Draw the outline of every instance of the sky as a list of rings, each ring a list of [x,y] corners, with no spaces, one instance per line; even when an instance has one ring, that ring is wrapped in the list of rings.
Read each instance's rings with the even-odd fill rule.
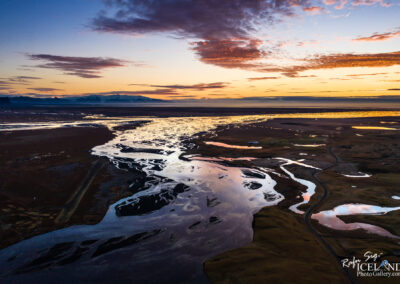
[[[94,94],[116,94],[138,95],[167,100],[192,99],[214,99],[258,97],[301,96],[367,97],[400,95],[400,0],[147,0],[1,0],[0,8],[0,94],[46,97]]]

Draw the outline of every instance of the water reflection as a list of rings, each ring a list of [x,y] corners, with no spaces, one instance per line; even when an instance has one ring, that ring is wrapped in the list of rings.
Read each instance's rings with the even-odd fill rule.
[[[211,126],[218,125],[221,120],[225,121],[225,123],[238,123],[251,120],[256,121],[262,121],[267,119],[280,118],[309,118],[313,119],[326,118],[356,118],[379,117],[393,117],[400,116],[400,111],[348,111],[344,112],[309,113],[266,114],[267,115],[252,115],[244,116],[222,117],[206,118],[202,117],[198,118],[200,123],[206,122],[211,123]],[[50,129],[64,127],[72,127],[92,125],[104,125],[110,128],[123,122],[127,122],[144,119],[153,119],[153,117],[106,117],[100,114],[95,115],[86,115],[82,120],[74,122],[65,122],[61,121],[45,122],[15,123],[0,123],[0,131],[34,130],[41,129]]]
[[[207,145],[210,145],[220,147],[236,149],[262,149],[262,147],[260,146],[247,146],[233,145],[220,142],[208,141],[203,142]]]
[[[87,127],[96,126],[100,125],[105,126],[111,130],[113,130],[114,127],[126,125],[132,122],[139,121],[147,121],[150,117],[117,117],[109,118],[101,116],[86,116],[81,120],[64,122],[64,121],[33,122],[27,123],[0,123],[0,131],[15,131],[30,130],[53,129],[59,128],[78,127]]]
[[[311,147],[309,148],[320,147],[327,145],[325,144],[294,144],[294,146],[299,147]]]
[[[353,126],[351,127],[355,129],[366,130],[399,130],[396,128],[385,127],[375,126]]]
[[[343,174],[343,176],[353,178],[367,178],[372,176],[372,175],[360,172],[357,172],[359,173],[355,175]]]
[[[334,209],[320,212],[312,215],[312,218],[316,220],[321,224],[327,227],[337,230],[351,230],[362,229],[370,233],[392,238],[399,239],[400,237],[395,235],[380,227],[374,225],[363,223],[346,223],[336,216],[352,215],[363,214],[385,214],[392,211],[400,210],[400,207],[382,207],[373,205],[359,204],[345,204],[335,207]]]
[[[276,158],[283,161],[286,162],[280,165],[281,170],[285,172],[291,179],[305,186],[306,186],[306,192],[302,193],[302,195],[303,201],[299,203],[293,205],[289,207],[289,209],[296,213],[301,214],[305,213],[297,208],[301,205],[308,203],[315,192],[316,185],[310,181],[303,179],[298,178],[285,167],[285,166],[292,165],[297,165],[318,170],[322,170],[320,169],[307,164],[302,163],[300,159],[300,161],[293,161],[288,159],[282,158]]]
[[[251,161],[257,159],[254,157],[240,157],[236,158],[224,157],[212,158],[214,157],[206,157],[194,156],[189,158],[192,160],[207,161],[221,162],[226,161],[230,162],[237,161]]]
[[[231,167],[214,162],[180,158],[186,149],[192,147],[189,138],[202,131],[210,131],[218,125],[234,122],[245,122],[254,121],[254,117],[237,117],[232,118],[152,118],[151,122],[137,129],[118,131],[116,137],[109,142],[93,149],[93,154],[107,157],[118,167],[128,171],[134,168],[140,168],[147,173],[147,179],[137,193],[110,206],[104,218],[99,224],[74,226],[45,234],[26,240],[0,251],[0,273],[6,281],[33,281],[37,279],[46,279],[54,282],[61,277],[66,281],[112,282],[116,273],[120,282],[128,281],[153,283],[166,282],[207,282],[203,272],[202,263],[208,258],[229,249],[246,245],[252,240],[252,224],[253,214],[263,207],[277,205],[284,197],[273,189],[276,183],[268,174],[256,169],[235,167]]]
[[[252,239],[252,215],[262,207],[276,205],[284,198],[274,190],[276,183],[268,173],[279,174],[265,169],[230,167],[219,162],[234,160],[230,158],[183,157],[185,150],[195,146],[189,140],[197,133],[211,132],[221,125],[257,122],[276,117],[359,117],[393,115],[400,116],[400,112],[349,112],[348,113],[296,114],[224,117],[178,118],[146,118],[148,123],[134,130],[118,130],[114,139],[93,149],[93,155],[108,157],[117,167],[128,171],[134,168],[141,168],[147,175],[145,182],[132,196],[122,199],[110,206],[104,218],[99,224],[74,226],[45,234],[23,241],[0,251],[0,274],[5,282],[32,282],[38,279],[55,282],[61,278],[66,282],[112,282],[118,275],[118,281],[155,283],[164,282],[208,282],[203,273],[202,263],[208,258],[224,251],[248,244]],[[105,125],[111,129],[124,123],[142,120],[144,118],[131,118],[109,119],[102,117],[88,117],[87,120],[73,123],[55,122],[35,124],[1,124],[2,130],[40,129],[95,124]],[[288,164],[311,167],[303,162],[279,158],[282,162],[281,168],[290,178],[308,187],[301,202],[289,208],[297,213],[302,213],[297,206],[308,202],[315,191],[315,183],[295,177],[287,168]],[[322,224],[334,228],[356,225],[339,223],[337,216],[343,210],[340,206],[331,212],[326,210],[312,216]],[[362,228],[383,232],[380,227],[364,224]],[[236,159],[252,159],[250,156]]]

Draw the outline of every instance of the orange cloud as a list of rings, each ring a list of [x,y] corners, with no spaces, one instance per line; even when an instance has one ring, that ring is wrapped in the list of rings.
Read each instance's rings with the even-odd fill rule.
[[[308,12],[312,14],[317,14],[322,13],[325,9],[321,7],[316,6],[312,6],[310,7],[305,7],[304,6],[303,11]]]
[[[320,69],[327,69],[351,67],[385,67],[397,65],[400,65],[400,52],[392,52],[388,53],[366,54],[342,54],[320,55],[304,61],[309,61],[304,65],[281,67],[277,66],[273,67],[262,68],[257,71],[263,72],[280,72],[284,75],[290,77],[299,77],[298,72]]]
[[[389,73],[371,73],[367,74],[350,74],[345,76],[354,77],[358,77],[371,76],[382,75],[386,75]]]
[[[249,81],[253,81],[264,80],[278,79],[281,77],[255,77],[253,78],[248,78]]]
[[[188,90],[201,91],[213,89],[222,89],[227,87],[231,83],[223,82],[215,82],[211,83],[203,83],[188,85],[177,84],[167,85],[160,85],[140,84],[129,84],[132,86],[143,86],[156,88],[160,88],[172,90]]]
[[[336,5],[335,8],[335,9],[339,10],[343,9],[345,5],[346,5],[348,1],[346,0],[324,0],[324,3],[327,5]]]
[[[172,85],[151,85],[151,87],[162,88],[167,88],[173,90],[188,90],[201,91],[213,89],[221,89],[226,88],[229,84],[230,83],[222,82],[217,82],[215,83],[204,83],[189,85],[182,85],[178,84]]]
[[[392,5],[389,3],[384,0],[339,0],[323,0],[324,4],[327,5],[336,5],[334,8],[338,10],[340,10],[344,8],[347,3],[351,3],[352,6],[358,6],[365,5],[369,6],[372,5],[379,4],[383,7],[389,7]]]
[[[319,56],[311,60],[311,65],[309,69],[326,69],[330,68],[353,67],[384,67],[396,65],[400,64],[400,51],[396,52],[385,53],[369,54],[339,54],[327,55]]]
[[[391,39],[400,37],[400,31],[395,31],[397,32],[378,33],[376,33],[370,36],[364,37],[360,37],[352,40],[355,41],[382,41],[389,40]]]

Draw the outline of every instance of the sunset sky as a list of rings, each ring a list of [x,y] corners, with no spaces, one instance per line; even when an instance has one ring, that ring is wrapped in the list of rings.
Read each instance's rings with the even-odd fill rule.
[[[163,99],[226,98],[281,96],[365,96],[400,95],[400,0],[191,0],[67,0],[1,0],[0,5],[0,94],[29,94],[37,96],[55,96],[114,93],[140,95]]]

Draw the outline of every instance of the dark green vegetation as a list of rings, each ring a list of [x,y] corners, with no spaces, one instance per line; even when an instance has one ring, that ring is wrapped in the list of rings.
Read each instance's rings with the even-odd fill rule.
[[[315,283],[317,279],[323,283],[340,283],[346,280],[339,267],[327,253],[325,249],[307,228],[301,216],[296,215],[286,209],[275,207],[270,207],[263,209],[255,215],[254,226],[255,230],[253,242],[247,246],[224,253],[209,260],[205,263],[205,270],[212,283],[264,283],[268,282],[285,283]]]
[[[298,160],[303,158],[305,163],[324,169],[321,172],[296,166],[286,166],[295,176],[317,183],[317,189],[309,204],[298,207],[306,212],[312,204],[318,204],[312,213],[332,209],[341,204],[358,203],[391,207],[400,206],[400,201],[390,197],[394,195],[400,195],[399,183],[400,175],[400,131],[376,130],[353,130],[352,125],[388,126],[380,121],[394,122],[389,127],[399,127],[400,118],[387,118],[331,119],[277,119],[255,124],[236,127],[222,127],[216,132],[217,136],[208,133],[195,142],[200,146],[196,151],[204,156],[213,157],[257,157],[258,159],[244,164],[271,168],[278,173],[283,174],[274,158],[281,157]],[[324,227],[314,220],[308,218],[307,214],[299,215],[286,209],[291,205],[300,201],[294,197],[301,195],[300,189],[287,184],[286,188],[281,186],[275,188],[285,196],[285,201],[274,207],[265,208],[255,215],[254,229],[255,233],[253,242],[244,248],[239,248],[216,256],[205,263],[206,272],[212,283],[263,283],[271,281],[290,283],[341,283],[352,280],[358,283],[399,283],[397,278],[357,278],[352,270],[350,279],[339,264],[341,259],[355,256],[363,259],[363,255],[366,251],[381,252],[389,261],[400,262],[398,254],[398,240],[367,233],[363,230],[339,231]],[[400,214],[395,211],[385,215],[356,215],[339,217],[346,222],[364,222],[380,226],[394,234],[400,234]],[[216,141],[236,145],[249,145],[248,141],[258,141],[262,150],[246,150],[222,148],[204,144],[203,141]],[[356,175],[360,172],[371,174],[371,178],[349,178],[342,174]],[[326,144],[320,147],[301,147],[294,144]],[[231,164],[241,165],[243,162],[236,161]],[[322,184],[327,191],[324,198]]]

